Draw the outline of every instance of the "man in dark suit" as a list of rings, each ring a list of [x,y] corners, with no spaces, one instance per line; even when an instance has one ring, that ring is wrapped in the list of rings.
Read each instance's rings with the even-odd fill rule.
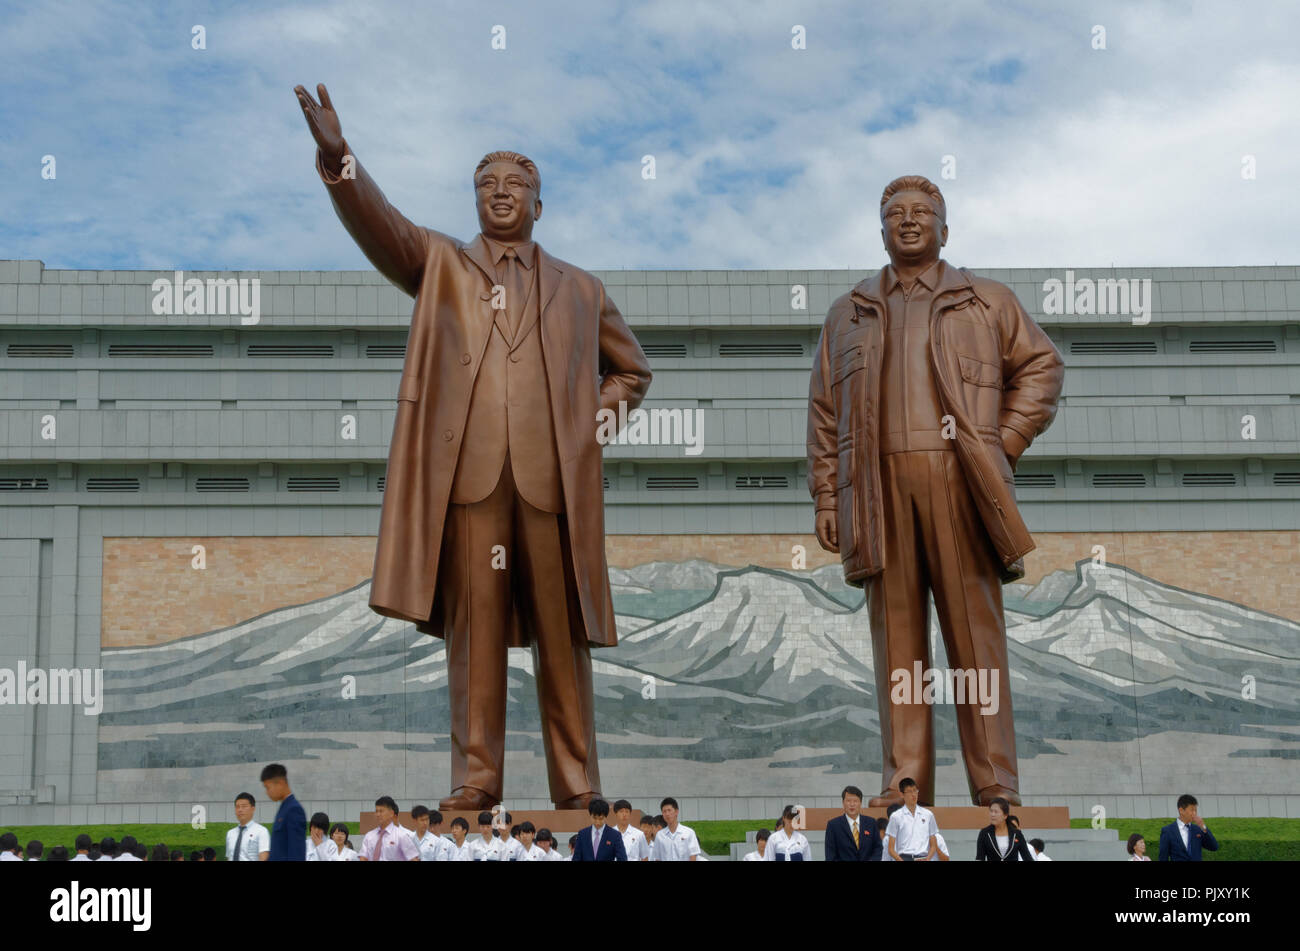
[[[610,809],[606,801],[598,798],[591,801],[588,808],[592,823],[578,833],[572,861],[627,861],[626,853],[622,837],[618,830],[606,824]]]
[[[1217,851],[1220,846],[1199,815],[1197,799],[1189,794],[1184,794],[1177,800],[1178,818],[1175,822],[1163,827],[1160,835],[1158,861],[1202,861],[1202,850]]]
[[[306,861],[306,836],[307,820],[305,810],[292,794],[287,779],[287,770],[282,764],[270,764],[264,768],[261,774],[261,780],[269,798],[280,803],[270,835],[270,848],[269,861]]]
[[[847,861],[856,862],[881,860],[882,846],[877,831],[877,825],[874,819],[860,814],[863,792],[857,786],[846,786],[842,793],[842,803],[844,807],[844,815],[832,818],[827,824],[825,834],[825,861]]]

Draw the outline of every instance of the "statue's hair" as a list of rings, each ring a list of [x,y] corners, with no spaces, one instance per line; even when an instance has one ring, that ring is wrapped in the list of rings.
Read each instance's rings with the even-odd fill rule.
[[[946,220],[946,205],[942,194],[939,188],[927,178],[917,175],[910,175],[897,178],[890,182],[885,188],[882,194],[880,204],[882,216],[885,206],[892,197],[899,192],[908,190],[920,191],[930,196],[937,205],[941,220]]]
[[[506,162],[516,164],[525,170],[531,178],[534,190],[540,198],[540,174],[535,164],[530,159],[523,155],[512,151],[494,151],[485,155],[481,160],[475,170],[474,175],[475,180],[479,172],[488,165],[494,162]]]

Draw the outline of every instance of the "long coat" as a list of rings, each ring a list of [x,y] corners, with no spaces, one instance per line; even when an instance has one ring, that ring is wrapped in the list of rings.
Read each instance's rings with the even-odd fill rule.
[[[317,167],[341,221],[376,268],[415,301],[397,400],[369,605],[377,614],[417,622],[429,621],[435,589],[444,523],[463,438],[471,395],[493,325],[491,290],[497,279],[482,235],[466,243],[412,223],[393,207],[359,163],[354,178],[340,178],[325,170],[318,152]],[[599,280],[573,265],[552,257],[538,246],[539,325],[564,495],[566,524],[586,639],[596,646],[613,646],[617,638],[605,552],[601,448],[597,440],[597,411],[639,406],[652,378],[644,353]],[[509,636],[511,646],[526,646],[528,636],[516,619]],[[440,630],[420,628],[441,637]]]
[[[1002,562],[998,569],[1004,583],[1024,577],[1023,556],[1036,547],[1015,502],[1013,466],[1025,449],[1053,420],[1063,384],[1063,360],[1049,338],[1025,312],[1009,287],[940,262],[929,322],[930,368],[944,414],[953,416],[956,451],[981,520]],[[885,306],[879,273],[834,301],[825,320],[811,374],[807,431],[808,485],[818,510],[836,511],[837,543],[847,583],[858,586],[884,569],[882,491],[879,458],[879,413]]]

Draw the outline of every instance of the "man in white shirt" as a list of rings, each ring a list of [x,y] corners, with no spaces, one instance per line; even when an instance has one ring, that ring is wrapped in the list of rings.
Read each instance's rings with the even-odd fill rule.
[[[924,807],[919,805],[919,788],[914,780],[909,777],[900,782],[899,789],[904,798],[904,806],[890,817],[886,833],[887,850],[894,861],[929,861],[937,850],[937,824],[932,813]]]
[[[339,853],[337,845],[328,834],[330,823],[327,814],[318,811],[311,818],[309,824],[309,835],[306,841],[305,861],[337,861]]]
[[[1040,838],[1035,838],[1028,841],[1029,850],[1035,861],[1045,861],[1049,862],[1053,860],[1045,853],[1045,842]]]
[[[269,860],[270,836],[265,827],[253,820],[255,809],[255,800],[250,793],[242,792],[234,799],[234,809],[238,824],[226,833],[225,852],[227,861],[265,861]],[[122,843],[122,853],[128,852],[125,838]]]
[[[134,837],[130,836],[125,836],[121,841],[119,845],[119,853],[114,860],[131,862],[142,861],[136,854],[135,855],[138,844]]]
[[[500,840],[495,837],[492,825],[492,813],[484,811],[478,815],[479,836],[473,839],[470,844],[470,861],[500,861]]]
[[[654,845],[654,861],[696,861],[702,852],[695,832],[687,826],[678,823],[679,809],[676,799],[669,797],[661,801],[661,813],[666,824],[655,836]]]
[[[396,821],[400,811],[391,796],[381,796],[375,801],[375,814],[378,825],[367,833],[358,855],[360,861],[420,861],[420,854],[411,830],[404,829]]]
[[[639,828],[631,824],[632,807],[629,801],[622,799],[616,801],[613,807],[616,821],[615,828],[622,836],[626,855],[629,862],[648,861],[650,850],[646,837]]]

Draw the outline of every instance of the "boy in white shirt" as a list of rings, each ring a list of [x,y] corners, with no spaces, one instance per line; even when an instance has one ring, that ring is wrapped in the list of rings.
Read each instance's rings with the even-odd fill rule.
[[[414,828],[412,834],[420,853],[420,857],[422,862],[443,860],[445,851],[442,839],[430,830],[431,820],[431,811],[425,805],[417,805],[411,808],[410,815]]]
[[[440,850],[440,855],[434,860],[439,861],[450,861],[454,848],[453,841],[444,835],[442,829],[443,817],[440,811],[435,809],[429,811],[429,831],[435,838]]]
[[[547,853],[535,843],[536,828],[531,822],[526,820],[518,826],[518,840],[522,850],[519,861],[548,861]]]
[[[504,813],[503,820],[506,824],[501,827],[500,861],[520,861],[524,856],[524,850],[518,838],[520,825],[509,826],[511,818],[509,813]]]
[[[327,814],[319,812],[312,815],[308,827],[309,835],[306,841],[306,849],[305,860],[310,862],[315,861],[337,861],[339,853],[337,844],[328,834],[330,823]]]
[[[492,813],[483,810],[478,817],[478,823],[480,836],[473,839],[470,845],[470,861],[500,861],[500,840],[495,837],[492,825]]]
[[[679,809],[676,799],[669,797],[661,801],[661,813],[665,826],[655,834],[655,861],[697,861],[702,851],[695,832],[687,826],[679,824]]]
[[[919,805],[919,788],[916,782],[908,776],[899,783],[899,790],[904,798],[904,805],[891,816],[887,825],[886,849],[894,861],[929,861],[937,850],[936,835],[938,831],[934,816],[926,807]]]
[[[628,862],[647,861],[649,857],[649,845],[643,832],[631,823],[632,806],[628,800],[620,799],[614,803],[613,809],[616,821],[615,827],[622,837]]]
[[[469,832],[469,824],[464,818],[456,817],[450,824],[452,839],[449,843],[446,861],[472,861],[471,846],[467,840]]]

